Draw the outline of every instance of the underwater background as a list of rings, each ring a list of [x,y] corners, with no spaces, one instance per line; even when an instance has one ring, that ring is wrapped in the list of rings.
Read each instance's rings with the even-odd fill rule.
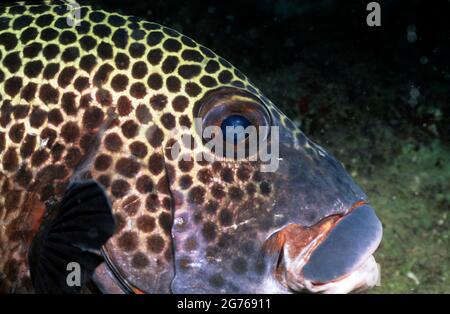
[[[375,257],[381,267],[381,285],[368,292],[377,293],[450,293],[450,26],[450,1],[378,1],[381,7],[381,27],[368,27],[366,23],[368,1],[298,0],[213,1],[203,0],[153,0],[101,1],[91,1],[101,7],[138,16],[174,28],[211,49],[232,63],[243,72],[312,139],[334,154],[343,163],[359,185],[363,187],[384,226],[384,237]]]

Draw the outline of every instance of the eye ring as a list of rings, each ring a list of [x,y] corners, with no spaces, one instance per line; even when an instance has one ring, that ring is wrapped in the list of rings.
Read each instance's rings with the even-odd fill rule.
[[[215,126],[222,129],[224,121],[233,117],[243,121],[238,121],[238,126],[246,127],[251,125],[256,128],[251,130],[256,130],[259,142],[268,141],[270,137],[270,127],[272,124],[272,117],[270,112],[259,98],[252,94],[242,89],[232,88],[227,87],[214,90],[209,92],[194,105],[194,116],[196,118],[196,126],[197,132],[205,143],[210,140],[203,137],[203,130],[210,126]],[[236,142],[235,138],[231,138],[235,146],[244,144],[247,145],[250,134],[246,134],[246,136],[242,137]],[[259,128],[264,125],[266,128]],[[224,142],[229,140],[224,138]],[[244,125],[240,124],[245,121]]]

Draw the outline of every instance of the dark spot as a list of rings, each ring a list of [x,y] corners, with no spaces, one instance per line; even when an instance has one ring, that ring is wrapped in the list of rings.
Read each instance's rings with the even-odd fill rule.
[[[120,179],[112,182],[111,187],[111,191],[112,195],[118,198],[124,197],[126,195],[130,188],[130,186],[128,182],[124,180]]]
[[[0,45],[2,45],[4,46],[6,51],[9,51],[13,49],[17,46],[18,42],[17,38],[16,37],[13,33],[3,32],[5,33],[0,34]]]
[[[4,154],[2,160],[3,169],[11,172],[17,170],[19,159],[18,161],[18,156],[14,148],[8,148],[6,152]]]
[[[44,123],[47,117],[47,112],[46,112],[41,109],[37,107],[34,107],[31,113],[29,121],[31,126],[35,128],[37,128],[41,127]]]
[[[155,175],[157,175],[161,173],[163,171],[164,167],[164,159],[162,155],[157,153],[155,153],[150,156],[148,163],[149,170]]]
[[[152,232],[155,229],[156,225],[155,219],[153,217],[146,215],[139,217],[136,222],[137,228],[142,231],[148,233]]]
[[[110,185],[111,184],[111,180],[109,176],[106,175],[102,175],[98,177],[97,180],[103,187],[107,189]],[[117,220],[116,223],[118,224]]]
[[[80,54],[79,49],[76,47],[70,47],[65,49],[62,55],[62,60],[67,63],[70,62],[74,61],[79,58]]]
[[[151,235],[147,240],[147,246],[148,250],[154,253],[159,253],[163,251],[164,247],[164,240],[161,236],[157,235]]]
[[[179,185],[181,188],[182,189],[188,189],[193,183],[192,177],[189,175],[184,175],[180,177],[179,181]]]
[[[98,24],[93,26],[93,33],[100,38],[106,38],[110,36],[111,34],[111,28],[106,25],[102,24]]]
[[[58,103],[59,95],[59,93],[57,89],[53,87],[49,84],[43,84],[40,89],[39,93],[39,97],[44,103],[45,104],[54,104]]]
[[[123,17],[119,16],[120,15],[113,14],[108,16],[108,23],[112,25],[112,26],[119,27],[125,25],[126,21]]]
[[[25,118],[28,114],[30,110],[30,106],[28,105],[17,105],[13,106],[13,114],[15,119],[21,119]]]
[[[152,117],[149,110],[147,106],[143,104],[140,104],[136,109],[136,116],[139,122],[143,124],[148,124],[152,119]]]
[[[135,195],[132,195],[128,197],[122,202],[122,209],[130,216],[134,216],[138,211],[140,207],[141,203],[140,199],[139,197]]]
[[[188,172],[192,170],[194,163],[192,160],[187,159],[189,156],[186,157],[187,160],[184,160],[183,156],[182,158],[178,163],[178,168],[183,172]]]
[[[88,88],[90,84],[89,79],[88,77],[79,77],[75,80],[74,85],[75,89],[80,92],[80,93]]]
[[[232,186],[233,187],[230,187],[228,192],[229,194],[230,199],[237,201],[241,200],[244,195],[243,191],[240,188]]]
[[[188,197],[189,201],[195,204],[201,204],[204,202],[205,196],[205,191],[203,187],[197,186],[192,188],[191,188],[188,194]]]
[[[71,92],[66,92],[68,93],[64,93],[61,100],[61,105],[64,111],[67,115],[76,115],[77,113],[77,106],[76,99],[77,95],[75,93]]]
[[[96,93],[96,101],[102,105],[103,106],[111,106],[112,102],[112,96],[110,92],[108,90],[104,89],[98,89]]]
[[[218,77],[220,83],[225,84],[230,82],[232,78],[232,74],[231,72],[227,70],[222,70],[224,71],[221,71]]]
[[[212,77],[206,75],[201,77],[200,82],[203,86],[211,88],[217,85],[217,81]]]
[[[78,139],[80,135],[80,131],[78,125],[74,122],[66,122],[68,123],[64,124],[61,130],[61,135],[66,142],[74,142]]]
[[[90,130],[93,130],[99,127],[103,121],[104,117],[104,113],[103,112],[100,108],[96,107],[91,107],[87,109],[86,110],[83,115],[83,126]]]
[[[135,58],[139,58],[143,56],[145,52],[145,47],[143,44],[139,43],[132,43],[129,48],[129,50],[131,57]]]
[[[123,70],[124,70],[128,69],[130,62],[129,58],[126,54],[122,53],[118,53],[115,58],[115,63],[117,68]]]
[[[57,137],[57,132],[54,130],[48,127],[47,127],[43,129],[40,135],[41,139],[46,141],[47,142],[46,146],[48,147],[52,147]]]
[[[179,41],[175,39],[170,38],[165,41],[164,40],[163,46],[164,50],[165,50],[169,52],[177,52],[181,49],[181,45]]]
[[[181,65],[178,70],[179,75],[186,79],[191,79],[199,75],[201,71],[201,67],[198,65]]]
[[[189,102],[188,98],[182,95],[175,97],[172,102],[172,107],[173,107],[175,111],[182,112],[188,107]]]
[[[36,43],[36,42],[28,45],[24,48],[23,53],[24,57],[27,58],[32,59],[36,57],[40,53],[42,49],[42,44],[40,43]]]
[[[93,100],[90,94],[86,94],[82,96],[81,96],[79,104],[80,109],[81,108],[88,108]]]
[[[152,33],[151,31],[147,37],[147,44],[151,46],[154,46],[161,42],[161,41],[164,36],[162,32],[158,31],[153,31]]]
[[[97,53],[100,58],[104,60],[112,59],[113,55],[113,49],[111,45],[105,42],[101,42],[98,46],[97,49]]]
[[[37,84],[35,83],[30,82],[22,89],[20,97],[25,100],[28,101],[30,101],[34,99],[37,91]]]
[[[166,234],[170,235],[171,230],[172,226],[172,218],[170,214],[164,212],[160,214],[158,220],[159,225]]]
[[[114,90],[114,91],[118,92],[123,91],[127,88],[128,84],[128,78],[126,75],[120,74],[116,74],[118,75],[114,76],[111,82],[111,85]]]
[[[167,88],[171,93],[179,92],[181,87],[181,81],[175,76],[169,76],[166,81]]]
[[[129,251],[133,251],[137,248],[138,244],[138,237],[136,233],[130,231],[126,231],[118,238],[117,243],[118,247],[119,247],[123,250],[129,252]]]
[[[238,274],[242,274],[246,272],[247,270],[247,262],[244,258],[240,257],[238,257],[233,261],[232,266],[233,271]]]
[[[213,73],[217,72],[220,68],[220,67],[218,62],[214,60],[209,60],[205,68],[205,71],[212,74]]]
[[[80,161],[82,157],[82,155],[81,151],[77,148],[70,148],[67,153],[64,160],[66,165],[70,168],[74,168],[77,166]]]
[[[114,69],[110,64],[105,64],[101,66],[100,66],[95,75],[93,79],[93,82],[95,86],[99,87],[107,82],[110,74]]]
[[[57,57],[60,52],[58,45],[54,44],[50,44],[46,46],[45,45],[43,52],[44,57],[49,61],[49,60],[53,60]]]
[[[212,186],[211,190],[212,196],[217,199],[220,199],[224,197],[225,195],[225,191],[223,186],[217,183],[216,183]]]
[[[123,135],[127,138],[131,138],[136,137],[139,131],[139,125],[132,120],[127,120],[129,121],[124,122],[121,127]]]
[[[145,77],[147,75],[148,71],[148,69],[146,63],[142,61],[139,61],[134,64],[133,63],[132,72],[132,76],[137,79],[141,79]]]
[[[207,184],[211,182],[212,178],[212,174],[209,169],[202,169],[198,172],[197,177],[201,183]]]
[[[49,80],[53,79],[59,71],[60,66],[56,63],[49,63],[45,68],[43,74],[44,79]]]
[[[17,183],[20,186],[26,188],[28,187],[32,179],[32,172],[24,167],[25,166],[23,166],[19,168],[14,177],[14,179]]]
[[[61,158],[65,150],[65,146],[64,145],[60,143],[56,143],[52,148],[51,150],[51,154],[52,156],[53,162],[59,161]]]
[[[25,66],[24,71],[24,73],[25,75],[31,78],[34,78],[38,76],[41,72],[43,68],[43,63],[39,60],[35,61],[28,62]]]
[[[162,89],[163,82],[162,77],[157,73],[152,73],[148,78],[147,83],[150,88],[154,90],[159,90],[161,87]]]
[[[101,154],[95,159],[94,166],[96,170],[100,171],[104,171],[108,169],[111,166],[112,162],[112,157],[108,155],[104,154]]]
[[[37,140],[35,135],[26,134],[25,139],[20,148],[20,153],[22,158],[26,158],[30,156],[34,151],[36,144]],[[1,152],[3,149],[0,150]]]
[[[119,115],[122,116],[127,116],[131,113],[133,108],[132,105],[131,101],[125,96],[120,96],[117,103],[118,111]]]
[[[22,78],[18,77],[12,77],[8,79],[7,79],[5,83],[5,87],[4,87],[6,94],[7,94],[12,97],[15,97],[19,92],[22,87]]]
[[[155,148],[161,146],[162,142],[164,138],[164,134],[160,128],[155,125],[149,127],[146,133],[146,137],[150,144]]]
[[[233,218],[232,213],[227,209],[222,209],[219,214],[219,221],[222,226],[229,226],[232,224]]]
[[[185,91],[189,96],[194,97],[198,96],[201,92],[201,89],[199,85],[195,83],[191,82],[188,82],[185,87]]]
[[[153,65],[157,65],[161,62],[163,55],[163,54],[162,50],[158,48],[159,49],[154,49],[150,50],[147,56],[147,59],[149,63]]]
[[[77,40],[77,36],[71,31],[65,30],[60,35],[59,40],[60,44],[64,45],[68,45],[75,42]]]
[[[146,146],[144,143],[137,141],[132,143],[131,143],[129,147],[132,154],[137,157],[140,158],[144,158],[147,154],[148,151]]]
[[[153,191],[153,183],[150,177],[144,175],[140,177],[139,177],[136,182],[136,188],[140,193],[145,194]]]
[[[110,133],[112,134],[109,134],[105,137],[104,144],[107,150],[114,152],[116,152],[120,151],[121,147],[122,147],[123,143],[120,137],[120,136],[115,133]]]
[[[260,188],[260,190],[263,195],[267,195],[271,193],[271,187],[269,183],[264,181],[265,182],[261,182],[259,186]]]
[[[145,85],[143,83],[139,82],[132,84],[130,88],[130,95],[137,99],[141,99],[144,98],[147,93],[147,89]]]
[[[202,54],[196,50],[192,49],[184,49],[182,53],[182,58],[187,61],[202,62],[203,60],[204,59]]]
[[[157,195],[155,194],[151,194],[147,196],[145,204],[146,205],[146,209],[151,212],[155,212],[158,208],[160,205],[159,199]]]
[[[169,113],[166,113],[162,115],[160,119],[162,124],[166,129],[170,130],[174,128],[175,126],[175,119],[173,115]]]
[[[46,150],[41,149],[33,153],[31,160],[32,166],[37,167],[41,165],[46,161],[48,160],[49,156],[49,155]]]
[[[211,214],[217,213],[216,212],[217,210],[219,205],[216,201],[210,200],[210,202],[209,200],[205,206],[205,211]]]
[[[55,29],[51,28],[46,28],[42,30],[40,36],[43,41],[47,41],[47,42],[51,41],[56,38],[60,34]]]
[[[249,183],[245,186],[245,190],[246,190],[248,195],[250,195],[250,196],[255,194],[256,192],[256,188],[254,184],[250,182],[251,183]]]
[[[231,183],[234,181],[234,176],[233,172],[230,168],[226,167],[227,168],[223,168],[220,173],[221,177],[224,182]]]
[[[151,106],[156,110],[160,111],[164,109],[167,103],[167,98],[165,95],[161,94],[158,94],[151,97],[150,102]]]
[[[137,174],[140,168],[140,162],[139,164],[136,160],[129,158],[122,158],[117,161],[117,162],[115,167],[118,173],[126,177],[132,178],[133,177]]]
[[[89,51],[93,49],[97,45],[97,41],[91,36],[87,35],[81,38],[79,42],[82,49],[88,52]]]
[[[176,68],[178,65],[179,61],[177,57],[175,56],[167,56],[163,62],[162,67],[162,71],[166,74],[172,73]]]
[[[191,120],[187,115],[183,115],[181,116],[180,116],[179,120],[179,124],[182,126],[189,128],[191,127],[192,123],[191,124]]]
[[[24,135],[25,129],[25,127],[23,123],[18,123],[20,124],[15,124],[10,128],[9,133],[9,137],[13,143],[20,143]]]
[[[147,267],[149,263],[149,261],[145,254],[141,253],[143,252],[137,252],[133,257],[131,261],[132,267],[136,268],[137,269],[142,269]]]
[[[204,238],[208,241],[213,241],[216,237],[216,233],[217,233],[216,229],[216,225],[212,222],[207,221],[203,226],[202,231],[201,231]]]

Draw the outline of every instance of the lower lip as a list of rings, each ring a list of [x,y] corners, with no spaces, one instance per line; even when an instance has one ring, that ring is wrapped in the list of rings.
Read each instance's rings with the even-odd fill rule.
[[[344,276],[352,272],[363,264],[374,252],[380,243],[382,234],[382,227],[372,208],[367,205],[363,205],[356,208],[349,214],[339,221],[339,222],[323,241],[312,253],[308,261],[302,269],[302,274],[305,279],[315,283],[328,283]]]

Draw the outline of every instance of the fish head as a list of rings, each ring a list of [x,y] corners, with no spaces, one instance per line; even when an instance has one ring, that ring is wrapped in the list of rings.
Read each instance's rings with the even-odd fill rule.
[[[224,85],[207,91],[192,103],[190,115],[193,123],[189,131],[174,137],[166,151],[169,181],[174,202],[174,221],[172,229],[175,274],[170,289],[176,293],[224,293],[349,292],[374,286],[379,278],[379,270],[372,255],[380,243],[382,235],[381,223],[368,203],[366,195],[355,183],[338,160],[324,149],[310,140],[268,99],[242,75],[242,82],[236,75],[234,85]],[[234,133],[225,129],[234,126]]]

